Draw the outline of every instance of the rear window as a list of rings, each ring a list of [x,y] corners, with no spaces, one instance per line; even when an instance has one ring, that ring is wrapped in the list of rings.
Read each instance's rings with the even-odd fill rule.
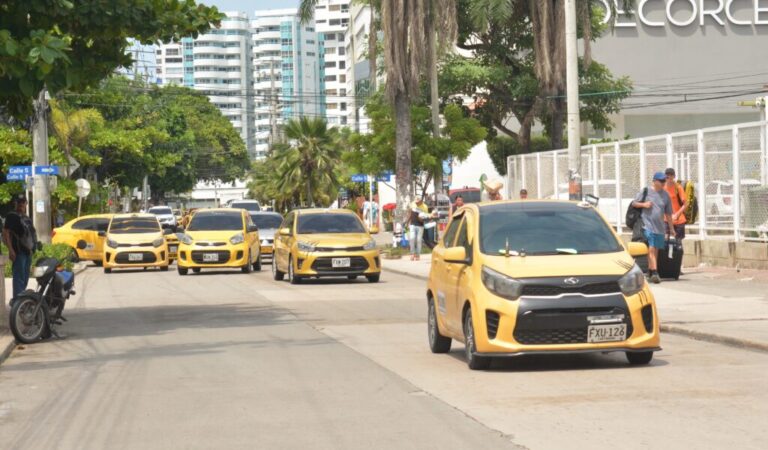
[[[465,204],[470,203],[477,203],[481,201],[481,191],[477,190],[470,191],[466,191],[456,192],[450,194],[451,203],[455,203],[457,198],[461,196]]]
[[[487,205],[480,209],[480,243],[482,252],[491,255],[500,255],[508,247],[510,251],[532,255],[578,254],[608,253],[621,251],[622,247],[608,226],[594,209],[568,205],[523,207],[518,204]]]
[[[298,219],[297,230],[297,234],[335,233],[364,233],[365,229],[359,219],[355,216],[351,214],[331,214],[322,213],[320,214],[313,214],[299,215]]]
[[[170,207],[153,207],[149,209],[149,213],[157,215],[168,215],[173,214],[173,213]]]
[[[139,218],[116,218],[112,220],[109,229],[109,233],[116,234],[145,233],[156,233],[160,231],[160,226],[156,218],[150,218],[143,217]]]
[[[278,229],[283,220],[282,217],[278,215],[264,214],[252,214],[250,217],[255,225],[260,229]]]
[[[235,201],[231,203],[231,208],[241,209],[245,209],[247,211],[253,211],[257,212],[261,210],[259,203],[254,201]]]
[[[186,231],[239,231],[243,230],[243,222],[242,213],[237,211],[229,212],[215,212],[198,212],[193,216]]]

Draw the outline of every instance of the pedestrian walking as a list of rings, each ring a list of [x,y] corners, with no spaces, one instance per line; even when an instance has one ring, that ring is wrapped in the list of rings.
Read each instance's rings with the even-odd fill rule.
[[[689,201],[681,184],[677,182],[674,168],[667,168],[665,171],[666,180],[665,189],[670,197],[672,204],[672,217],[674,225],[674,234],[677,241],[682,241],[685,237],[685,232],[687,220],[685,214]]]
[[[36,232],[30,218],[27,214],[27,200],[22,194],[14,198],[13,203],[14,211],[10,212],[6,217],[3,229],[3,241],[9,249],[9,257],[12,261],[13,293],[14,299],[26,289],[30,275],[32,255],[37,245],[37,239]]]
[[[429,216],[429,210],[421,197],[418,197],[410,206],[409,222],[410,234],[409,238],[410,244],[411,260],[420,260],[420,256],[422,247],[422,241],[424,234],[424,222]]]
[[[519,194],[521,200],[524,200],[528,198],[528,193],[526,189],[521,189]]]
[[[639,192],[632,203],[633,207],[642,209],[643,232],[649,248],[648,260],[650,280],[654,283],[660,283],[660,278],[658,272],[658,258],[659,250],[663,250],[669,237],[669,230],[674,228],[672,217],[672,206],[670,197],[664,188],[666,181],[665,173],[657,172],[653,178],[652,186]],[[665,222],[669,227],[665,229]]]

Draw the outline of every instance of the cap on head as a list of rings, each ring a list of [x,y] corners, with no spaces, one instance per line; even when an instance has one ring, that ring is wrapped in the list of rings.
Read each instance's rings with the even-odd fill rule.
[[[667,168],[664,173],[665,173],[666,176],[673,176],[673,178],[676,174],[674,168]]]
[[[520,194],[528,194],[527,189],[521,189],[520,192]]]
[[[23,203],[25,204],[28,202],[27,201],[26,197],[22,194],[17,194],[19,195],[14,195],[12,199],[13,203],[18,205],[19,204]]]
[[[666,181],[666,177],[664,173],[660,172],[656,172],[653,177],[654,182],[655,181],[659,181],[663,182]]]

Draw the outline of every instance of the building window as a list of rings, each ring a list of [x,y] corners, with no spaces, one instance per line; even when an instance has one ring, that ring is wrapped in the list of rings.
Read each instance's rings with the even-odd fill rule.
[[[338,47],[338,54],[340,55],[344,55],[346,54],[346,50],[345,47]]]
[[[326,105],[326,109],[329,110],[336,110],[338,107],[339,106],[335,103],[329,103]]]
[[[160,49],[159,48],[156,52],[157,55],[162,55],[162,50]]]
[[[179,49],[177,48],[170,48],[166,50],[166,56],[175,56],[179,55]]]
[[[182,58],[165,58],[165,62],[166,64],[173,63],[182,63]]]
[[[329,11],[340,11],[341,7],[342,6],[337,4],[335,5],[329,5]]]
[[[338,93],[336,89],[327,89],[325,92],[326,95],[332,96],[336,96]]]
[[[317,55],[313,52],[306,52],[306,56],[311,57],[313,57]]]
[[[337,78],[336,75],[326,75],[324,79],[325,82],[331,82],[336,81]]]
[[[307,27],[304,29],[308,32],[313,32],[316,30],[312,27]]]
[[[334,61],[326,61],[325,64],[325,68],[336,68],[336,62]]]
[[[332,19],[329,21],[329,25],[332,26],[338,26],[341,24],[341,20],[339,19]]]
[[[345,61],[339,61],[338,66],[339,69],[344,69],[346,68]]]
[[[306,40],[306,44],[310,45],[314,45],[315,43],[315,41],[313,40]]]
[[[346,111],[347,109],[347,103],[343,102],[341,103],[340,104],[340,110],[342,111]]]
[[[346,75],[339,75],[338,80],[341,83],[345,83],[346,81]]]
[[[325,36],[325,40],[328,41],[332,41],[336,40],[336,33],[326,33]]]
[[[347,92],[346,93],[346,89],[340,89],[339,94],[340,96],[345,97]]]
[[[336,48],[334,47],[330,47],[325,49],[325,54],[335,54],[336,52]]]

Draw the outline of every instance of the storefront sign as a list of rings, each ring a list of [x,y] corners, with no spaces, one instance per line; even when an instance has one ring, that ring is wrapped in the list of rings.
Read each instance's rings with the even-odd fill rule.
[[[679,27],[714,25],[724,27],[729,24],[741,26],[768,25],[768,0],[640,0],[636,3],[636,10],[622,10],[624,0],[599,0],[605,12],[604,24],[610,23],[616,14],[614,26],[618,28],[636,28],[639,23],[648,27],[664,27],[668,25]],[[654,18],[649,17],[650,11],[656,11],[660,13],[663,8],[663,18],[654,14]],[[609,7],[611,1],[615,4],[613,10]]]

